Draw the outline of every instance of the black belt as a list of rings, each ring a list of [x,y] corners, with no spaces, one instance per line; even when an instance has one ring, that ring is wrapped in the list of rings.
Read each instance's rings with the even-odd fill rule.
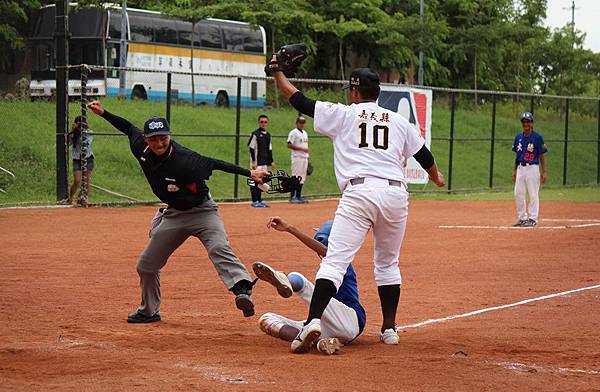
[[[539,164],[537,163],[533,163],[519,162],[519,165],[522,166],[537,165]]]
[[[350,183],[353,185],[357,185],[362,184],[365,182],[365,178],[363,177],[359,177],[361,178],[355,178],[350,180]],[[387,180],[390,186],[393,186],[402,187],[402,182],[397,180]]]

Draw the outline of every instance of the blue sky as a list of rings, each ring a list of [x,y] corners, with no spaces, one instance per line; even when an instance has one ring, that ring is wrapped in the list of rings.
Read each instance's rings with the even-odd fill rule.
[[[595,52],[600,52],[600,0],[575,0],[575,28],[586,33],[584,48],[592,50]],[[567,23],[571,23],[571,10],[572,0],[547,0],[547,11],[546,26],[554,28],[562,27]]]

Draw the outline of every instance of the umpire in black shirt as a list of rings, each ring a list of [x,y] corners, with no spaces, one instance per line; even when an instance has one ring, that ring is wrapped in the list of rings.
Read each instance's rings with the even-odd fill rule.
[[[128,121],[105,110],[97,100],[88,105],[93,112],[101,116],[129,138],[130,148],[141,167],[155,195],[168,206],[157,213],[152,222],[149,241],[137,262],[137,271],[139,275],[142,298],[140,306],[128,316],[127,321],[131,323],[148,323],[160,320],[160,271],[167,261],[169,256],[190,236],[195,236],[200,239],[207,250],[209,257],[226,287],[236,295],[236,306],[248,317],[254,315],[254,305],[251,298],[252,284],[248,271],[231,249],[217,205],[210,197],[206,182],[214,169],[250,177],[258,183],[262,183],[262,177],[268,174],[265,170],[248,170],[227,162],[203,156],[178,144],[170,138],[170,130],[168,122],[164,118],[153,117],[146,121],[143,133]]]

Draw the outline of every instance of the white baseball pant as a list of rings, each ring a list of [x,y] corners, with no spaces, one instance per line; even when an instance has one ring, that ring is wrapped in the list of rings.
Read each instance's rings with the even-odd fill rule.
[[[401,284],[401,276],[399,266],[400,249],[405,231],[408,212],[408,193],[405,189],[405,185],[399,186],[390,185],[388,180],[376,178],[365,178],[364,183],[355,185],[349,184],[344,191],[336,212],[332,229],[329,237],[327,255],[322,259],[316,279],[330,279],[338,290],[345,272],[363,243],[370,229],[373,228],[374,244],[374,275],[377,286]]]
[[[532,165],[524,166],[518,165],[514,190],[515,202],[519,220],[533,219],[537,222],[539,209],[539,198],[540,176],[539,165]],[[529,193],[529,205],[527,210],[526,203],[526,194]],[[526,213],[528,209],[529,214]]]
[[[355,310],[351,308],[334,298],[332,298],[325,310],[321,320],[321,338],[338,338],[343,345],[355,339],[359,333],[358,317]],[[296,293],[309,307],[314,289],[314,284],[301,274],[293,271],[291,274],[295,274],[303,279],[304,285],[302,289]],[[304,320],[300,321],[290,319],[275,313],[267,313],[261,317],[268,317],[270,321],[291,325],[299,330],[303,327]]]

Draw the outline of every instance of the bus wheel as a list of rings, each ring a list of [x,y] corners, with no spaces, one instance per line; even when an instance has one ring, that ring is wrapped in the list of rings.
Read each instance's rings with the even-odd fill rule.
[[[147,96],[144,88],[140,86],[135,86],[131,94],[131,99],[135,100],[138,99],[147,100]]]
[[[215,101],[215,105],[219,107],[229,107],[229,100],[226,92],[222,91],[219,91],[216,97]]]

